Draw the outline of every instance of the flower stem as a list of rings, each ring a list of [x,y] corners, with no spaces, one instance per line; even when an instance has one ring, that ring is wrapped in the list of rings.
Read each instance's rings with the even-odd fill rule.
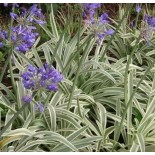
[[[12,63],[10,58],[9,61],[9,67],[11,80],[13,88],[14,93],[16,94],[16,86],[13,74],[12,67]]]
[[[86,47],[80,60],[77,70],[73,84],[71,92],[68,103],[67,108],[69,110],[71,106],[71,102],[73,97],[74,92],[77,80],[78,80],[79,73],[83,62],[87,54],[88,50],[87,51],[88,47],[89,49],[90,43],[93,44],[90,42],[89,42]]]
[[[0,76],[0,84],[2,82],[6,69],[9,63],[10,58],[11,58],[12,53],[11,51],[8,55],[7,59],[4,66]]]

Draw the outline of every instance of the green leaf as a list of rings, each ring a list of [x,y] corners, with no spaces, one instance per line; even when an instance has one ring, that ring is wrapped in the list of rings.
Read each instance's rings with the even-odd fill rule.
[[[145,152],[145,145],[144,138],[142,134],[143,133],[137,133],[136,135],[140,148],[141,152]]]

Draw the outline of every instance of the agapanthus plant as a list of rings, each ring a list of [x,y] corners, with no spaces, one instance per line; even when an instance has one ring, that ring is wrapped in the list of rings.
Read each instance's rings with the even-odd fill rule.
[[[94,32],[96,37],[97,35],[97,41],[100,45],[101,42],[106,36],[111,35],[115,32],[114,31],[113,29],[108,29],[107,26],[108,22],[109,24],[108,15],[107,13],[103,13],[100,17],[97,17],[95,13],[95,9],[99,8],[102,5],[99,3],[93,3],[89,4],[91,3],[86,4],[88,3],[84,4],[84,10],[83,15],[85,23],[93,34]]]

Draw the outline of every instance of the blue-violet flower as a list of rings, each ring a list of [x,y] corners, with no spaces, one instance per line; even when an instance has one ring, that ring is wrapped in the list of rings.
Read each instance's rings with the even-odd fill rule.
[[[136,7],[136,11],[138,14],[141,10],[141,8],[138,4]]]
[[[39,103],[35,105],[35,111],[40,111],[41,113],[44,112],[44,106],[40,101]]]
[[[26,95],[22,97],[22,101],[25,103],[30,103],[32,101],[32,97],[30,95]]]
[[[28,65],[26,71],[21,75],[23,84],[26,89],[30,89],[35,90],[44,88],[45,89],[51,91],[57,91],[58,87],[58,83],[62,81],[63,79],[63,75],[62,75],[55,69],[48,64],[44,64],[44,67],[40,68],[37,68],[31,65]]]

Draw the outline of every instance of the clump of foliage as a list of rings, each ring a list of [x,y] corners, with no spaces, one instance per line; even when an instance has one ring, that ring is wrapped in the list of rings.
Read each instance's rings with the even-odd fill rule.
[[[113,19],[105,12],[100,13],[101,3],[94,3],[90,4],[77,4],[77,8],[81,8],[81,13],[77,20],[77,26],[73,26],[73,16],[67,17],[63,15],[59,19],[64,19],[63,25],[56,20],[57,16],[53,10],[53,4],[50,4],[50,13],[48,16],[49,21],[46,22],[42,11],[35,3],[29,8],[21,8],[21,4],[12,4],[11,21],[11,25],[9,31],[1,28],[0,35],[0,49],[4,51],[7,58],[3,65],[3,69],[0,75],[0,148],[1,152],[27,152],[31,151],[40,152],[69,152],[73,151],[88,152],[117,152],[126,151],[134,152],[155,151],[154,146],[155,138],[155,119],[154,115],[155,107],[155,79],[154,66],[155,62],[154,51],[155,41],[154,37],[155,19],[153,15],[146,13],[145,9],[139,4],[135,5],[129,4],[120,5],[117,19]],[[46,41],[40,41],[42,37],[38,30],[39,26],[49,39]],[[6,76],[10,79],[11,85],[4,84],[3,80]],[[137,17],[130,17],[133,10]],[[16,13],[17,9],[20,14]]]

